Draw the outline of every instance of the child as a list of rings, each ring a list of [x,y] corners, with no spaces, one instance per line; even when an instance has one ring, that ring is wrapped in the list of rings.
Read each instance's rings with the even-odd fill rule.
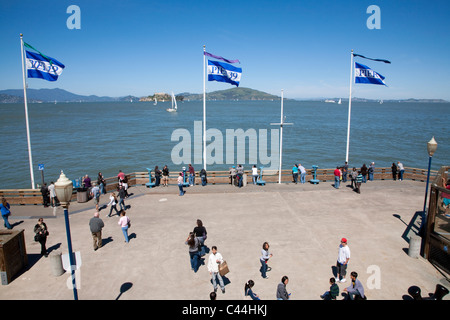
[[[336,300],[336,299],[339,294],[339,288],[337,284],[334,282],[336,281],[335,278],[330,278],[330,290],[325,292],[324,294],[320,296],[321,299],[328,300]]]

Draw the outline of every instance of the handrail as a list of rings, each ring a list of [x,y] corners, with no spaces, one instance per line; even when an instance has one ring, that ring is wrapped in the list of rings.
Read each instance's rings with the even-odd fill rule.
[[[0,189],[0,198],[4,196],[10,204],[42,204],[42,196],[39,189]],[[229,171],[209,171],[207,174],[208,184],[224,184],[229,183]],[[140,171],[142,172],[134,172],[126,174],[128,181],[130,187],[137,185],[145,185],[149,180],[148,172]],[[427,169],[405,167],[404,179],[417,180],[425,182],[427,175]],[[316,174],[318,180],[324,182],[334,180],[334,168],[318,168]],[[392,179],[391,167],[375,168],[374,175],[374,180],[388,180]],[[268,183],[274,183],[278,182],[278,170],[268,170],[264,169],[263,174],[264,180]],[[117,177],[109,177],[105,178],[106,184],[106,191],[113,191],[117,190],[118,181]],[[292,175],[290,169],[282,169],[282,182],[292,182]],[[179,171],[173,171],[169,175],[169,183],[174,183],[178,177]],[[313,169],[306,169],[307,175],[307,181],[312,179]],[[432,169],[429,176],[435,177],[438,171]],[[251,170],[244,170],[244,173],[251,176]],[[199,178],[199,172],[196,172],[196,178]],[[152,171],[152,178],[154,181],[154,174]],[[76,195],[76,189],[74,189],[74,195]],[[72,200],[77,198],[73,195]],[[96,181],[91,181],[95,185]]]

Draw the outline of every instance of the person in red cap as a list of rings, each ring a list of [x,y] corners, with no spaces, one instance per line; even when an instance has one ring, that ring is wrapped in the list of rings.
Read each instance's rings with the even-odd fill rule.
[[[339,246],[337,263],[336,268],[337,266],[337,271],[336,282],[345,282],[346,280],[345,275],[346,277],[346,271],[347,267],[350,257],[350,250],[347,244],[347,240],[346,238],[342,238]]]

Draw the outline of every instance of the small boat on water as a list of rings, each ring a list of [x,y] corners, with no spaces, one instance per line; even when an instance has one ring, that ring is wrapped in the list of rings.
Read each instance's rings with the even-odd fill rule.
[[[167,109],[166,110],[166,111],[171,112],[177,112],[177,106],[176,99],[172,91],[172,107]]]
[[[154,101],[154,105],[157,105],[157,98],[155,96]]]
[[[342,102],[341,97],[338,102],[338,104],[342,104]]]
[[[326,99],[325,102],[328,103],[335,103],[336,101],[330,99]]]

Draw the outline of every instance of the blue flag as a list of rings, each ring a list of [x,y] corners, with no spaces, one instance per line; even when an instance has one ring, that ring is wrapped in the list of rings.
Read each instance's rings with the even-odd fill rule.
[[[363,83],[381,85],[386,85],[384,82],[385,77],[366,66],[355,62],[355,83]]]
[[[225,82],[229,83],[238,87],[241,77],[242,69],[233,66],[227,63],[223,63],[221,62],[208,60],[208,66],[207,71],[208,77],[208,81],[212,81]]]
[[[36,53],[28,51],[26,51],[26,63],[28,78],[39,78],[50,81],[57,81],[58,77],[62,72],[65,67],[62,63],[53,58]]]

